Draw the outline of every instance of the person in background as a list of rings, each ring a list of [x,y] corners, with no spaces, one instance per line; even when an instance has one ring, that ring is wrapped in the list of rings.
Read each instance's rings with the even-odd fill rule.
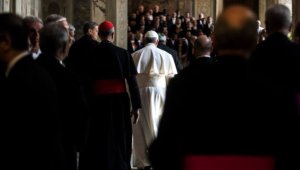
[[[135,123],[137,122],[139,115],[139,110],[141,106],[140,96],[136,79],[137,72],[132,59],[128,51],[114,45],[113,43],[115,36],[115,26],[109,21],[104,21],[99,26],[99,30],[98,34],[102,41],[95,48],[90,63],[91,84],[90,95],[91,115],[86,145],[81,155],[80,169],[85,170],[93,170],[97,169],[106,170],[131,170],[132,136],[132,126],[131,122]],[[131,121],[131,117],[133,115],[133,120]],[[128,87],[129,94],[128,92],[126,87]]]
[[[83,89],[87,97],[88,97],[89,79],[90,81],[91,76],[89,72],[91,59],[92,57],[92,53],[95,47],[99,44],[98,39],[99,39],[98,34],[98,24],[92,21],[89,21],[84,24],[83,29],[83,33],[84,35],[79,39],[74,42],[70,49],[68,56],[65,60],[66,65],[71,71],[75,73],[81,83]]]
[[[279,141],[283,141],[287,140],[292,143],[297,144],[290,139],[296,139],[297,134],[296,131],[286,126],[285,121],[279,121],[282,119],[288,120],[284,112],[281,113],[281,118],[274,115],[274,110],[275,106],[267,106],[260,102],[260,97],[265,96],[255,91],[263,87],[258,86],[252,87],[256,84],[250,78],[248,65],[251,54],[255,48],[257,43],[257,36],[256,17],[252,11],[244,6],[234,5],[226,8],[221,14],[216,22],[214,35],[216,55],[218,59],[215,63],[207,65],[201,64],[196,62],[188,66],[172,79],[167,89],[166,100],[163,115],[160,123],[157,137],[149,149],[150,159],[153,166],[154,170],[162,170],[166,169],[179,170],[183,170],[190,165],[185,161],[200,157],[209,158],[226,156],[233,157],[271,157],[275,162],[276,168],[282,155],[284,158],[285,151],[290,151],[287,146],[283,147]],[[218,168],[223,169],[222,165],[215,163],[212,168]],[[197,39],[195,43],[195,48],[200,49],[197,44],[201,42]],[[231,167],[235,167],[240,162],[232,162]],[[272,97],[261,100],[267,103]],[[296,125],[290,119],[289,123]],[[288,135],[291,131],[294,137]],[[209,165],[208,161],[203,165]]]
[[[159,34],[159,42],[157,46],[158,48],[163,50],[167,52],[172,55],[173,58],[176,66],[177,72],[179,72],[182,68],[182,66],[180,62],[179,63],[179,59],[176,51],[172,49],[167,46],[166,47],[167,39],[166,35],[162,34]]]
[[[66,18],[60,15],[56,14],[52,14],[48,16],[47,16],[45,20],[44,25],[46,25],[53,22],[58,22],[62,23],[62,26],[63,24],[65,28],[69,30],[69,24]]]
[[[265,29],[261,26],[261,21],[259,20],[257,20],[257,32],[258,34],[263,30]]]
[[[29,35],[30,45],[29,51],[31,52],[34,59],[36,59],[39,55],[41,52],[39,44],[40,35],[39,34],[40,31],[43,27],[43,21],[39,18],[35,16],[28,16],[23,19],[24,22]]]
[[[148,154],[148,148],[156,136],[157,134],[158,124],[162,115],[165,98],[166,88],[169,81],[177,72],[175,64],[172,55],[156,47],[159,40],[158,34],[154,31],[148,31],[145,35],[145,47],[133,53],[132,57],[138,73],[137,78],[139,88],[142,100],[142,105],[140,117],[140,121],[133,127],[133,142],[135,159],[133,162],[134,166],[140,169],[149,169],[151,165],[149,161]]]
[[[210,38],[205,35],[201,35],[203,36],[199,36],[195,41],[193,47],[193,59],[191,59],[190,64],[192,64],[195,62],[205,64],[211,64],[213,63],[213,59],[211,58],[212,46],[212,42]]]
[[[75,25],[69,24],[69,29],[70,43],[70,47],[75,41],[75,32],[76,30],[74,26]]]
[[[49,24],[48,24],[41,30],[40,37],[40,45],[42,53],[41,54],[36,61],[44,68],[49,72],[58,90],[59,117],[61,122],[61,127],[63,147],[65,151],[66,155],[67,170],[77,170],[77,154],[80,150],[80,143],[81,145],[83,140],[82,133],[84,132],[83,128],[84,126],[82,120],[87,114],[87,103],[76,77],[66,67],[63,62],[64,58],[67,56],[69,48],[69,33],[63,24],[54,22]]]
[[[7,167],[8,169],[55,170],[65,170],[63,151],[61,146],[60,125],[57,109],[57,90],[51,77],[47,71],[41,67],[33,60],[32,56],[28,51],[28,33],[25,25],[21,17],[11,13],[0,13],[0,65],[4,67],[4,73],[0,74],[5,76],[3,82],[1,81],[0,97],[1,107],[1,126],[5,128],[1,128],[1,142],[4,147],[0,150],[3,157],[0,162],[2,167]]]
[[[295,138],[299,132],[299,115],[297,116],[299,112],[300,90],[300,81],[299,77],[300,69],[300,47],[289,39],[287,36],[291,29],[292,21],[291,12],[287,6],[280,4],[276,4],[268,8],[265,14],[265,22],[266,30],[268,35],[265,41],[259,44],[253,53],[250,61],[250,65],[252,77],[255,86],[259,87],[255,92],[260,96],[255,100],[259,102],[262,108],[269,108],[265,112],[270,114],[269,120],[275,125],[274,129],[278,131],[270,133],[268,135],[274,137],[274,141],[270,141],[270,145],[276,141],[276,147],[278,154],[276,156],[279,169],[299,169],[299,161],[300,157],[299,144],[299,140]],[[259,109],[257,110],[263,113],[263,109]]]

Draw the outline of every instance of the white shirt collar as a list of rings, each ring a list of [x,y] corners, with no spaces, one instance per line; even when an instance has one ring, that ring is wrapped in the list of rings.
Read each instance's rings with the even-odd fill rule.
[[[36,52],[32,52],[32,55],[33,59],[37,59],[40,54],[41,54],[41,50],[40,49],[35,53]]]
[[[8,65],[5,73],[5,75],[7,78],[9,74],[12,69],[17,62],[24,57],[29,54],[27,51],[25,51],[21,53],[11,60]]]

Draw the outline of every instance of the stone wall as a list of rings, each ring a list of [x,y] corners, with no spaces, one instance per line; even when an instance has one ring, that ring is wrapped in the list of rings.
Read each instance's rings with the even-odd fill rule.
[[[145,6],[145,10],[146,12],[149,8],[153,9],[154,5],[157,4],[160,6],[160,10],[166,9],[168,13],[171,13],[179,9],[178,4],[179,6],[180,1],[182,1],[183,3],[180,3],[184,5],[184,1],[185,0],[132,0],[128,0],[128,11],[129,13],[134,12],[137,10],[139,5],[142,4]],[[181,11],[184,12],[186,11]]]
[[[0,0],[0,12],[13,12],[22,16],[34,15],[35,16],[41,16],[40,10],[41,12],[40,3],[41,3],[40,0]]]
[[[82,32],[83,26],[85,22],[91,20],[91,5],[90,0],[74,0],[73,7],[74,5],[73,14],[73,25],[75,26],[76,30],[76,38],[77,38],[81,37],[83,33]]]
[[[196,18],[198,18],[198,16],[201,12],[202,13],[206,16],[213,16],[211,17],[215,18],[215,1],[209,0],[197,0],[196,2],[197,6],[196,11]]]
[[[106,10],[106,1],[108,0],[92,0],[91,3],[91,20],[99,24],[105,20],[106,14],[105,16]]]

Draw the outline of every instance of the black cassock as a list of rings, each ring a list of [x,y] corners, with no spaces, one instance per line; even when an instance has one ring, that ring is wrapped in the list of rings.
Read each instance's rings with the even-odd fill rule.
[[[130,112],[131,108],[136,109],[141,107],[139,91],[135,76],[136,76],[137,72],[131,57],[127,51],[127,50],[120,48],[107,41],[102,41],[96,48],[92,57],[90,71],[92,76],[90,92],[92,94],[90,100],[92,112],[89,125],[89,129],[86,146],[81,156],[80,167],[81,170],[131,170],[130,163],[132,144],[132,130]],[[130,95],[127,93],[126,86],[126,82],[127,82]]]

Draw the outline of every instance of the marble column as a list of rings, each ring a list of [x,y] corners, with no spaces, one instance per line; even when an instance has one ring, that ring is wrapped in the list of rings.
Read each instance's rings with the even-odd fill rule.
[[[293,21],[294,25],[299,22],[300,22],[300,10],[299,9],[300,5],[300,1],[298,0],[293,0],[292,4],[293,10],[292,14],[293,12]]]
[[[87,3],[87,0],[74,0],[73,5],[73,10],[72,8],[73,13],[73,17],[72,15],[73,20],[73,24],[75,27],[77,31],[76,32],[76,38],[77,38],[81,37],[83,33],[82,32],[83,26],[86,21],[90,21],[91,19],[91,3]]]
[[[223,0],[216,0],[216,8],[215,13],[216,19],[218,17],[221,12],[222,12],[224,7],[223,2]]]
[[[258,17],[258,18],[261,22],[261,26],[264,27],[265,27],[265,14],[267,7],[267,0],[259,0],[259,13],[257,17]]]
[[[2,7],[3,11],[4,12],[10,12],[11,10],[10,5],[11,7],[11,3],[10,0],[2,0],[3,2],[2,1],[3,9]]]
[[[280,3],[279,2],[279,0],[267,0],[266,4],[268,8],[269,7],[272,5]]]
[[[127,48],[127,32],[128,26],[127,28],[128,23],[127,19],[128,11],[127,13],[128,7],[128,0],[107,0],[106,3],[106,9],[110,9],[106,11],[106,19],[112,21],[115,26],[115,44],[120,47],[128,49]]]
[[[66,0],[64,6],[64,14],[69,22],[73,24],[73,8],[74,10],[73,4],[73,0],[69,1],[70,0]],[[75,14],[76,16],[76,11]]]

